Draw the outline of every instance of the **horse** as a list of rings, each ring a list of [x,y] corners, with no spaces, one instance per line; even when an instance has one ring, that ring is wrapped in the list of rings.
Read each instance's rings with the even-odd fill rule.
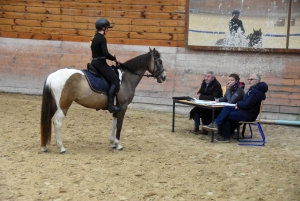
[[[48,75],[45,81],[43,90],[40,127],[41,131],[41,146],[43,153],[48,151],[47,145],[51,142],[51,123],[53,119],[56,137],[57,145],[60,149],[60,153],[65,153],[66,149],[63,145],[61,135],[61,129],[63,121],[67,114],[68,109],[74,101],[84,107],[98,110],[102,109],[103,110],[107,109],[108,102],[108,98],[106,94],[96,92],[92,90],[84,74],[81,70],[73,69],[60,69]],[[163,67],[163,63],[160,57],[160,53],[154,48],[153,50],[149,48],[150,51],[146,53],[129,60],[123,64],[120,64],[118,68],[120,80],[121,80],[120,89],[117,95],[117,99],[123,110],[117,113],[113,113],[112,128],[110,138],[111,147],[121,151],[123,148],[120,143],[120,137],[124,116],[128,106],[133,99],[135,93],[135,89],[143,76],[154,77],[159,84],[166,80],[166,72]],[[148,70],[152,75],[143,75]]]
[[[244,36],[243,34],[238,33],[234,36],[232,36],[228,38],[224,38],[217,40],[218,41],[214,44],[217,46],[234,47],[262,47],[262,34],[261,29],[257,30],[253,29],[253,33],[249,34],[248,36]]]
[[[262,47],[262,33],[261,29],[257,30],[253,29],[253,33],[249,34],[247,37],[247,38],[249,41],[248,46],[251,47]]]

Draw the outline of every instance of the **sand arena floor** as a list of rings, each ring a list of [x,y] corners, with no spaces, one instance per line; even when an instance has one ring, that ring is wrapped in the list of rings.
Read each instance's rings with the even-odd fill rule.
[[[111,119],[108,111],[96,111],[73,104],[63,125],[62,136],[67,153],[60,154],[53,135],[49,153],[43,153],[40,149],[39,129],[41,97],[25,95],[0,93],[0,134],[0,200],[22,201],[35,200],[52,200],[56,201],[65,200],[158,200],[219,200],[280,201],[284,200],[293,201],[300,200],[300,127],[272,125],[262,125],[268,141],[265,147],[239,147],[234,139],[230,144],[210,143],[210,136],[199,136],[188,133],[193,123],[189,120],[187,115],[176,115],[176,133],[171,133],[171,113],[164,113],[149,111],[140,111],[129,109],[125,117],[121,139],[124,150],[120,152],[109,147],[109,136],[111,124]]]

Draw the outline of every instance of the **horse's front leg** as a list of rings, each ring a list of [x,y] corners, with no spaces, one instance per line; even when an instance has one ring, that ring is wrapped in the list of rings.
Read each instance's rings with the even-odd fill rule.
[[[123,121],[125,113],[127,109],[128,108],[124,109],[120,112],[116,114],[113,114],[112,127],[112,131],[110,137],[111,147],[116,149],[118,150],[122,150],[123,148],[120,143],[120,137]]]

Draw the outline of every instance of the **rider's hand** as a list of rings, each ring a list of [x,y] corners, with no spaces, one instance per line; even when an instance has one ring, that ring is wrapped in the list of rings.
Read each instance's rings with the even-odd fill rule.
[[[117,65],[121,64],[121,62],[120,61],[116,59],[115,61]]]

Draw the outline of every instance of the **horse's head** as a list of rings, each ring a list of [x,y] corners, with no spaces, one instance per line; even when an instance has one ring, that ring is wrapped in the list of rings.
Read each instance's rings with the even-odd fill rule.
[[[150,47],[149,49],[153,59],[153,65],[151,65],[150,69],[147,70],[152,74],[154,78],[156,78],[158,83],[161,83],[166,80],[166,73],[164,68],[163,67],[163,63],[160,57],[160,53],[154,48],[153,51]]]
[[[257,30],[253,29],[253,35],[257,37],[262,37],[262,33],[261,29]]]
[[[262,45],[262,33],[261,29],[257,30],[253,29],[253,33],[248,36],[249,40],[249,47],[261,47]]]

